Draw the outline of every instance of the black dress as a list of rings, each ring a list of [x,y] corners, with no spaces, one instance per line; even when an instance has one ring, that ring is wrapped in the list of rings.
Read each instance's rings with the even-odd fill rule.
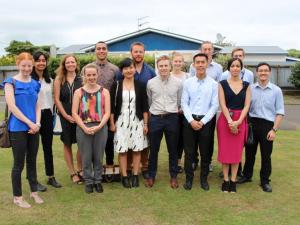
[[[76,89],[82,87],[82,80],[80,76],[78,75],[77,74],[72,84],[69,84],[66,80],[65,83],[61,85],[60,92],[60,100],[66,113],[69,115],[72,115],[72,105],[73,95]],[[65,119],[61,114],[60,116],[62,128],[62,132],[60,138],[65,145],[70,146],[75,143],[77,142],[76,139],[76,123],[71,123]]]

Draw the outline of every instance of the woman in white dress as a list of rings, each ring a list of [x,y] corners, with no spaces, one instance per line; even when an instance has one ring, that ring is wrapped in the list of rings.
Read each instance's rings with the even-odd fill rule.
[[[131,59],[127,58],[121,62],[120,69],[124,78],[123,80],[115,82],[112,86],[111,91],[111,106],[110,131],[115,132],[114,139],[114,148],[117,153],[119,153],[119,161],[122,178],[122,183],[125,188],[138,187],[139,185],[138,173],[140,164],[140,152],[149,145],[146,135],[148,131],[148,103],[145,85],[139,82],[134,80],[135,68]],[[133,171],[132,182],[127,175],[127,154],[128,150],[132,150],[133,164]]]

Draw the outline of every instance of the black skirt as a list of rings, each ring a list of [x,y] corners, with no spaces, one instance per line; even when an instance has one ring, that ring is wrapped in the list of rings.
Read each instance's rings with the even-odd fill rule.
[[[76,123],[71,123],[65,119],[62,115],[60,115],[62,130],[62,132],[60,138],[63,143],[68,146],[72,146],[70,145],[77,143],[76,136]]]

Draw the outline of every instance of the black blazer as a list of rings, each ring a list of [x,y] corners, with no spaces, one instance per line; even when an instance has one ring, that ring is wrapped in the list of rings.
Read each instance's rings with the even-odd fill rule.
[[[134,86],[136,97],[136,115],[140,121],[141,120],[143,119],[143,113],[149,111],[148,101],[147,96],[146,89],[146,85],[138,81],[134,80]],[[114,114],[114,121],[116,122],[118,118],[121,113],[122,103],[123,82],[123,80],[118,81],[114,82],[110,90],[111,100],[111,114]],[[118,87],[117,94],[116,92],[117,86],[117,82],[119,82]]]

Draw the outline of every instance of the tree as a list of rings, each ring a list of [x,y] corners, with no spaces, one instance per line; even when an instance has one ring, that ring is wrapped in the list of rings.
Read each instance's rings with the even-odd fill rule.
[[[6,52],[8,52],[8,55],[17,55],[21,53],[22,52],[28,52],[32,54],[34,51],[38,50],[42,50],[48,52],[50,51],[50,46],[36,46],[31,43],[32,42],[26,41],[25,42],[19,41],[14,40],[10,42],[9,46],[5,48]]]
[[[294,84],[296,88],[300,88],[300,62],[297,62],[292,68],[291,76],[289,77],[289,81],[293,84]]]
[[[294,49],[289,49],[288,52],[288,56],[298,58],[300,58],[300,50]]]

